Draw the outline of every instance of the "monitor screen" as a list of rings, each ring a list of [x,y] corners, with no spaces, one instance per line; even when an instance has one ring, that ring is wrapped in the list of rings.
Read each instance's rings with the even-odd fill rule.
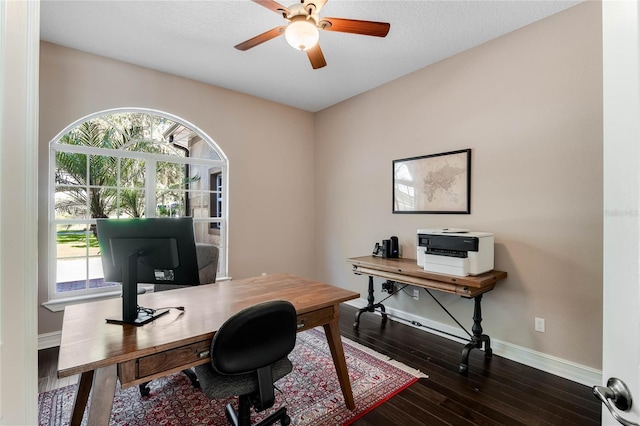
[[[105,281],[120,282],[123,287],[123,316],[121,321],[109,321],[141,325],[153,319],[148,317],[148,309],[141,312],[137,305],[137,283],[184,285],[199,285],[199,279],[192,217],[181,218],[97,219],[97,231]]]

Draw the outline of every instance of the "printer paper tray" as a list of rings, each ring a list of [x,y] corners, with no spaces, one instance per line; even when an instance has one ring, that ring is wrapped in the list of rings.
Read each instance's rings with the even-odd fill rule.
[[[470,275],[465,272],[465,268],[461,267],[454,266],[442,264],[438,264],[425,262],[424,266],[424,270],[429,272],[452,275],[463,277]]]

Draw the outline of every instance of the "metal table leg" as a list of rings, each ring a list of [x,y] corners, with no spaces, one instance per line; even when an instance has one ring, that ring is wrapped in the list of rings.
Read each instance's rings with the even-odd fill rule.
[[[353,325],[354,329],[358,331],[360,319],[360,315],[364,312],[374,312],[376,308],[380,308],[382,315],[382,324],[386,323],[387,317],[386,311],[384,305],[381,303],[374,303],[374,287],[373,276],[369,276],[368,289],[368,296],[367,298],[368,304],[366,307],[359,309],[355,316],[355,321]]]
[[[462,359],[459,368],[459,372],[462,374],[467,374],[468,370],[468,364],[469,354],[472,349],[476,348],[481,349],[484,342],[485,358],[492,358],[492,352],[490,338],[488,335],[483,334],[483,330],[481,324],[482,319],[481,310],[481,305],[482,295],[474,296],[474,309],[472,334],[470,342],[466,344],[462,351]]]

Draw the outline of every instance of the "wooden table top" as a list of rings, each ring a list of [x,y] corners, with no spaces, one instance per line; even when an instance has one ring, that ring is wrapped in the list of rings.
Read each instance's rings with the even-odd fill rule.
[[[380,271],[398,274],[421,279],[453,284],[460,286],[480,289],[495,285],[495,283],[507,277],[507,273],[502,271],[493,270],[476,276],[466,276],[464,277],[437,273],[426,271],[417,265],[416,259],[400,258],[382,258],[369,255],[360,257],[350,258],[346,261],[358,267],[362,267]]]
[[[138,296],[138,304],[143,307],[154,308],[185,306],[185,312],[175,310],[143,326],[107,324],[104,319],[121,315],[122,303],[120,298],[68,306],[64,314],[58,369],[58,377],[65,377],[184,345],[210,339],[228,317],[245,308],[268,300],[289,300],[294,306],[299,315],[360,297],[358,293],[289,274],[276,274],[240,280],[235,280],[168,291],[146,294]]]

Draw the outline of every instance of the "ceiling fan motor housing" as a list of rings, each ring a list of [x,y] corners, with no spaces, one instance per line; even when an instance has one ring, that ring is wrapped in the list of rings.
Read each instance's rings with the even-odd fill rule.
[[[287,41],[294,48],[306,52],[314,70],[326,66],[326,60],[318,43],[320,30],[380,37],[386,37],[390,27],[390,23],[341,18],[320,18],[319,13],[328,0],[302,0],[298,3],[292,5],[287,8],[274,0],[251,0],[254,2],[282,16],[288,23],[269,30],[236,45],[236,49],[245,51],[274,38],[284,34]]]

